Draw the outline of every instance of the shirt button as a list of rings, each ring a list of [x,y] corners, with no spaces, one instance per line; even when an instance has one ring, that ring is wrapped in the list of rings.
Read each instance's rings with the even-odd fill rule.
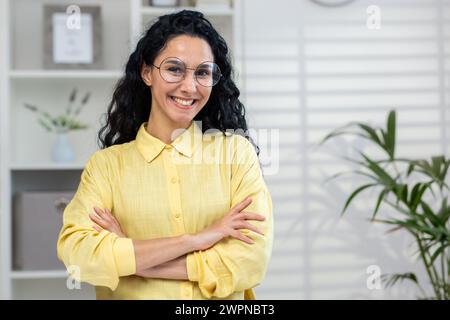
[[[166,144],[165,149],[170,151],[171,149],[172,151],[172,145],[167,145]]]
[[[177,218],[181,218],[179,217],[181,216],[179,212],[177,212],[176,214],[175,212],[175,217]]]
[[[174,184],[178,182],[178,178],[174,177],[172,177],[171,182]]]

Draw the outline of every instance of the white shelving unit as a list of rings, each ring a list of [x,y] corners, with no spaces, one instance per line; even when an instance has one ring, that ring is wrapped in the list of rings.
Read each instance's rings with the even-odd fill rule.
[[[46,270],[44,271],[12,271],[11,274],[11,278],[14,279],[67,279],[68,274],[66,271],[62,270]]]
[[[119,70],[78,70],[14,70],[9,72],[9,77],[12,79],[108,79],[115,80],[119,78],[123,73]]]
[[[158,16],[168,13],[166,12],[171,12],[185,9],[188,10],[196,9],[197,10],[201,10],[205,15],[210,16],[232,16],[234,12],[234,8],[219,9],[212,7],[203,7],[205,8],[200,7],[196,8],[184,6],[172,8],[167,9],[167,8],[154,7],[148,6],[143,5],[141,12],[143,16]]]
[[[125,62],[145,27],[160,15],[183,9],[197,9],[193,7],[159,8],[151,7],[146,0],[80,0],[77,5],[101,5],[102,15],[103,54],[104,68],[100,70],[47,70],[43,68],[43,4],[73,4],[67,0],[0,0],[0,7],[0,211],[0,299],[62,299],[95,298],[94,289],[85,283],[80,290],[68,290],[66,286],[67,274],[63,267],[59,270],[13,270],[13,213],[12,198],[16,192],[28,190],[44,191],[51,190],[75,190],[78,186],[80,175],[89,156],[97,149],[96,138],[100,123],[100,116],[105,112],[115,84],[122,75]],[[91,91],[91,99],[83,111],[81,120],[90,124],[90,129],[68,135],[77,156],[73,164],[55,164],[50,161],[50,152],[55,137],[45,132],[36,122],[35,115],[23,107],[23,103],[30,103],[52,113],[64,107],[72,88],[77,88],[80,95]],[[239,14],[240,0],[234,0],[231,8],[217,10],[210,8],[200,9],[213,23],[229,43],[238,75],[242,64],[239,28],[240,18]]]
[[[85,164],[81,163],[76,163],[60,164],[49,162],[47,163],[32,164],[22,163],[15,163],[10,165],[10,170],[13,171],[33,171],[37,170],[42,171],[48,170],[46,171],[57,170],[82,170]]]

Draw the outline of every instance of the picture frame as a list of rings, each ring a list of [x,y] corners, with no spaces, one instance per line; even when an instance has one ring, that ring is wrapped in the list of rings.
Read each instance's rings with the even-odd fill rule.
[[[44,61],[44,69],[103,69],[102,49],[101,6],[83,6],[71,5],[67,6],[59,5],[44,5],[44,39],[43,43]]]

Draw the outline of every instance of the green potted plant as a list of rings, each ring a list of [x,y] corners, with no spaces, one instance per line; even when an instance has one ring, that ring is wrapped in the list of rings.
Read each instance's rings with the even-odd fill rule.
[[[77,101],[77,89],[73,89],[69,97],[68,105],[62,114],[52,115],[47,112],[40,109],[34,105],[28,103],[24,103],[24,107],[38,115],[38,123],[48,132],[53,132],[57,134],[57,140],[52,150],[52,160],[56,162],[69,162],[74,160],[74,153],[67,139],[67,133],[71,131],[87,129],[89,126],[81,122],[77,119],[81,112],[88,102],[90,97],[90,92],[87,92],[80,101]]]
[[[420,292],[419,297],[425,299],[450,299],[450,220],[449,187],[446,182],[450,160],[443,155],[432,156],[428,159],[414,159],[400,158],[396,156],[396,111],[390,111],[387,118],[386,127],[371,126],[367,123],[352,122],[331,132],[319,143],[321,144],[338,136],[347,135],[357,136],[368,141],[372,145],[381,150],[383,156],[376,159],[357,149],[358,158],[345,158],[355,166],[354,170],[338,173],[329,178],[333,179],[346,174],[362,177],[367,181],[359,186],[347,197],[341,213],[344,214],[353,200],[364,191],[372,189],[377,192],[377,196],[374,200],[371,221],[386,224],[392,226],[389,232],[403,230],[409,233],[417,246],[418,257],[424,268],[429,282],[432,288],[431,294],[422,287],[416,274],[409,272],[398,274],[382,275],[386,286],[391,286],[403,280],[415,282]],[[394,214],[388,214],[381,209],[384,205],[393,209]]]

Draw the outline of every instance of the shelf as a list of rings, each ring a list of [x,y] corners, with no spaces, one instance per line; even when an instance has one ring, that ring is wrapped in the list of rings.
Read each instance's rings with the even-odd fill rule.
[[[43,270],[41,271],[11,271],[11,278],[14,279],[41,279],[60,278],[65,278],[69,277],[67,271],[63,270]]]
[[[56,79],[65,79],[69,78],[78,79],[116,79],[120,78],[123,74],[123,72],[118,70],[19,70],[14,70],[9,72],[10,78],[15,79],[43,79],[47,78]]]
[[[13,171],[36,171],[40,170],[55,171],[62,170],[60,171],[67,170],[83,170],[84,166],[84,164],[80,163],[73,163],[63,164],[53,163],[49,162],[49,163],[34,164],[14,163],[10,165],[10,169]]]
[[[182,6],[176,7],[159,7],[143,6],[141,9],[141,13],[144,15],[158,16],[170,13],[177,11],[186,10],[191,10],[200,11],[207,16],[232,16],[234,11],[233,12],[233,8],[229,7],[228,8],[216,7],[210,6],[212,7],[180,7]]]

